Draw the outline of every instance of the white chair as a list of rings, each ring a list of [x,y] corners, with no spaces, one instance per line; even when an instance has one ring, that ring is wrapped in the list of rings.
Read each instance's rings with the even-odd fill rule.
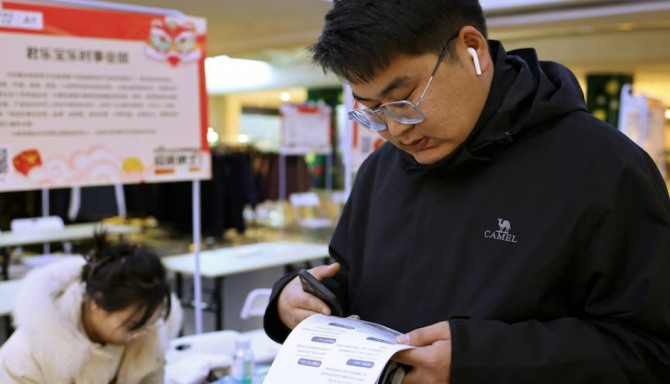
[[[333,191],[330,195],[330,200],[335,207],[336,213],[335,217],[337,218],[336,221],[339,220],[342,210],[347,201],[348,195],[345,191]]]
[[[265,311],[269,301],[272,290],[268,288],[259,288],[251,291],[247,296],[244,303],[240,314],[240,318],[245,320],[251,317],[260,317],[264,316]]]
[[[253,351],[256,362],[271,362],[277,354],[280,345],[269,338],[262,327],[248,331],[240,333],[241,337],[251,341]],[[271,296],[272,289],[266,288],[257,288],[248,293],[240,313],[240,318],[244,320],[254,317],[263,317]]]
[[[10,227],[13,235],[28,235],[33,233],[62,230],[65,226],[61,217],[57,216],[47,216],[45,217],[41,217],[19,218],[11,220]],[[44,244],[44,254],[50,254],[50,249],[49,244]],[[16,251],[20,259],[22,255],[22,247],[17,247]]]
[[[15,252],[20,262],[18,265],[13,265],[9,266],[9,273],[10,277],[15,278],[20,277],[25,274],[27,270],[61,260],[65,258],[75,256],[70,254],[71,246],[70,242],[63,242],[66,255],[57,255],[51,254],[49,244],[44,244],[43,253],[34,255],[28,258],[24,257],[22,247],[16,247]],[[9,223],[13,235],[29,235],[35,233],[64,230],[65,226],[62,218],[58,216],[48,216],[42,217],[20,218],[14,219]]]
[[[303,193],[294,193],[289,196],[289,201],[294,213],[297,225],[302,229],[304,235],[307,236],[309,231],[314,232],[333,229],[335,225],[335,220],[326,216],[322,208],[320,199],[317,193],[313,192],[305,192]]]
[[[41,217],[21,218],[13,219],[10,224],[10,227],[13,234],[23,234],[53,230],[62,230],[64,227],[64,223],[61,217],[57,216],[49,216],[45,217]]]

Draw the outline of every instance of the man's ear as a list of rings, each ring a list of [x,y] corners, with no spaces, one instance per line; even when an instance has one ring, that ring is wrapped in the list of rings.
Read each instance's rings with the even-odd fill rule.
[[[471,26],[465,26],[459,31],[458,39],[461,43],[459,46],[466,50],[474,68],[475,73],[479,76],[492,68],[492,62],[486,38],[475,28]],[[479,71],[477,71],[477,67],[479,67]]]

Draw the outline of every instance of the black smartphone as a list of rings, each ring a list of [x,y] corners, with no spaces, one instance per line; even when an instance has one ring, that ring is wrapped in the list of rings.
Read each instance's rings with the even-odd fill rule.
[[[317,297],[327,304],[331,310],[332,315],[342,317],[343,313],[341,306],[335,294],[305,269],[301,269],[299,272],[299,277],[304,291]]]

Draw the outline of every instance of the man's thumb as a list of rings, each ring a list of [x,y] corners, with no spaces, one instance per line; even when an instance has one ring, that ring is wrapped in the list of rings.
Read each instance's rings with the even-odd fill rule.
[[[321,281],[327,278],[333,277],[340,269],[340,263],[334,263],[329,265],[323,265],[310,269],[309,272],[316,278]]]
[[[399,335],[396,340],[400,344],[415,346],[423,346],[430,345],[439,340],[447,340],[451,338],[451,333],[448,321],[445,321],[429,326],[417,329],[405,334]]]

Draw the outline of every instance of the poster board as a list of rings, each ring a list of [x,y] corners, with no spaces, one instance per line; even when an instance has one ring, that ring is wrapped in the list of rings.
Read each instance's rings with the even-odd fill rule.
[[[384,143],[385,139],[378,133],[361,126],[354,120],[348,118],[348,113],[352,106],[357,109],[362,106],[355,101],[350,87],[345,84],[344,89],[346,110],[344,116],[346,123],[346,130],[351,133],[349,139],[345,142],[348,147],[346,149],[350,152],[351,172],[356,173],[365,159]]]
[[[211,172],[209,149],[206,138],[207,124],[207,108],[204,71],[206,23],[204,19],[186,16],[66,6],[48,2],[39,3],[18,1],[3,1],[0,13],[0,46],[4,47],[0,64],[0,191],[23,190],[78,186],[209,179]]]
[[[381,146],[386,140],[379,134],[359,125],[356,121],[352,121],[353,140],[352,145],[352,159],[354,172],[356,172],[360,167],[365,159]]]
[[[328,106],[315,106],[299,104],[284,104],[280,109],[282,121],[281,128],[280,153],[284,155],[317,154],[330,154],[331,150],[331,108]]]
[[[662,175],[667,177],[665,146],[665,116],[666,106],[659,100],[653,99],[641,94],[637,95],[633,94],[631,84],[623,85],[621,94],[619,120],[619,124],[618,129],[629,137],[647,152],[657,165]]]
[[[385,139],[378,133],[361,126],[355,120],[348,118],[348,113],[352,107],[359,107],[355,100],[351,89],[349,85],[344,84],[344,108],[340,115],[345,125],[342,137],[340,141],[344,160],[345,176],[344,175],[345,193],[348,196],[353,186],[354,177],[364,160],[384,143]]]

